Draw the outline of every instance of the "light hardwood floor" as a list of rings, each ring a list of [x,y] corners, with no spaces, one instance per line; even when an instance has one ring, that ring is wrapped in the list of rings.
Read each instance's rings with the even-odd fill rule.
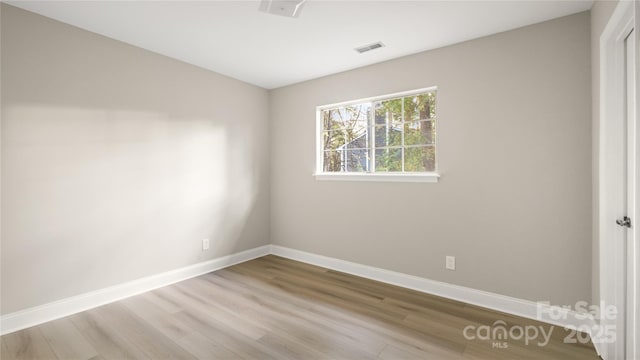
[[[507,339],[506,348],[496,348],[491,340],[466,340],[462,330],[467,326],[491,325],[500,319],[510,326],[543,326],[547,333],[552,326],[505,314],[273,256],[267,256],[98,308],[7,335],[2,336],[1,359],[331,359],[598,359],[592,344],[567,344],[562,341],[569,333],[558,327],[554,327],[549,345],[539,347],[535,341],[527,346],[523,340]]]

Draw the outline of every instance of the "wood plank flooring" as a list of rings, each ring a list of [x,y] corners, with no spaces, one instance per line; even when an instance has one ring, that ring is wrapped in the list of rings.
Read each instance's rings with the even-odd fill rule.
[[[558,327],[553,328],[551,338],[547,346],[537,346],[542,336],[527,345],[523,339],[502,339],[497,346],[494,340],[466,340],[462,332],[466,326],[490,326],[501,319],[509,330],[513,326],[542,326],[547,333],[553,327],[545,324],[329,270],[274,256],[267,256],[58,320],[6,335],[1,338],[1,359],[332,359],[598,359],[592,344],[567,344],[562,341],[570,333]]]

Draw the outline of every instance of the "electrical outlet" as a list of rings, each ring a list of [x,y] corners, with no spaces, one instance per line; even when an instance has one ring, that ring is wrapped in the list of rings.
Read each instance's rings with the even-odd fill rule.
[[[455,256],[446,256],[446,263],[445,265],[447,270],[455,270]]]
[[[209,239],[203,239],[202,242],[202,250],[204,251],[209,249],[210,247],[210,243]]]

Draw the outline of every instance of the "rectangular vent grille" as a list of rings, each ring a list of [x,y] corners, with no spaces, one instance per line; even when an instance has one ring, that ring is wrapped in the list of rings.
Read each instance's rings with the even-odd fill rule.
[[[372,44],[360,47],[355,49],[358,53],[363,53],[376,49],[384,47],[384,44],[380,42],[377,42]]]

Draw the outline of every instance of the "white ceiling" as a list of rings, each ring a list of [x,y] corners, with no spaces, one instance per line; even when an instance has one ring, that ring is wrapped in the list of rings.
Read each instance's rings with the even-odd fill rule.
[[[259,1],[230,1],[7,1],[13,5],[115,39],[270,89],[484,36],[591,9],[592,1],[565,0],[561,1],[532,0],[490,1],[347,1],[307,0],[298,18],[288,18],[258,11]],[[386,47],[363,54],[356,53],[353,48],[372,43],[381,40]]]

